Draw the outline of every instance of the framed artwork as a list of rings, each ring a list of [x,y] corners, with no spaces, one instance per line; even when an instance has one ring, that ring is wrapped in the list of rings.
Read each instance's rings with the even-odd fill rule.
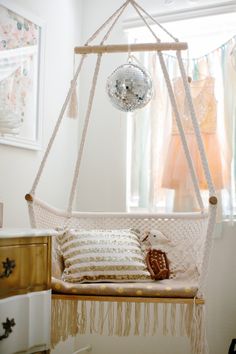
[[[44,48],[44,23],[39,19],[13,4],[7,0],[0,0],[0,144],[4,144],[37,150],[41,148],[42,123],[42,103]]]

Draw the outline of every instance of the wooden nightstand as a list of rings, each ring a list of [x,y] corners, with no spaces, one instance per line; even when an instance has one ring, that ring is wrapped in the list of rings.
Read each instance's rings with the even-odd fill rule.
[[[1,229],[0,232],[0,354],[27,353],[27,354],[39,352],[49,353],[50,343],[51,307],[51,236],[56,235],[56,232],[51,230],[24,229]]]

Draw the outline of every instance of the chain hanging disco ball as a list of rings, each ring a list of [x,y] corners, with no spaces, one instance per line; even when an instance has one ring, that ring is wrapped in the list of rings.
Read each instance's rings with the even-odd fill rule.
[[[152,89],[152,80],[149,74],[143,69],[135,64],[131,63],[127,63],[119,67],[108,77],[106,86],[106,90],[109,97],[113,105],[118,109],[127,112],[131,112],[135,110],[143,107],[149,102],[152,97],[153,90]]]

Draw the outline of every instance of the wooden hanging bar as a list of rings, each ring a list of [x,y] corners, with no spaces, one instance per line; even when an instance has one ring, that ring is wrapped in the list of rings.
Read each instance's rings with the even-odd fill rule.
[[[77,54],[91,54],[108,53],[129,52],[154,51],[183,50],[187,50],[189,45],[185,42],[164,42],[162,43],[144,43],[134,44],[106,45],[87,46],[75,47],[74,49],[74,53]]]
[[[69,300],[86,301],[90,301],[117,302],[123,302],[146,303],[163,303],[186,304],[190,304],[203,305],[206,301],[202,298],[174,298],[168,297],[164,298],[154,297],[147,297],[115,296],[111,296],[89,295],[78,295],[54,293],[52,295],[52,299]]]

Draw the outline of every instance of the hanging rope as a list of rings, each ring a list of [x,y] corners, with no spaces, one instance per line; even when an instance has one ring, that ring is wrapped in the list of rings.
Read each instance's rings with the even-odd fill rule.
[[[68,211],[68,217],[70,217],[72,210],[73,206],[73,202],[76,194],[76,187],[78,183],[81,162],[83,154],[85,141],[90,117],[93,103],[94,95],[96,87],[102,54],[98,54],[97,61],[93,78],[88,104],[83,130],[77,159],[74,174],[70,195],[69,200],[67,211]],[[117,11],[109,19],[109,20],[114,19],[114,20],[100,43],[103,44],[107,39],[112,31],[115,25],[121,16],[127,5],[129,4],[130,0],[129,0]],[[109,22],[107,20],[91,38],[95,38],[100,32]]]
[[[167,87],[172,106],[175,116],[181,139],[185,154],[189,168],[189,169],[193,183],[195,192],[200,209],[203,211],[204,207],[200,191],[199,183],[197,177],[193,163],[188,146],[187,140],[184,131],[181,119],[179,114],[178,109],[173,90],[168,72],[162,55],[159,55],[162,53],[158,53],[159,58],[161,67],[162,67],[163,73]]]
[[[93,100],[96,86],[98,74],[100,66],[102,54],[98,54],[97,59],[96,65],[93,78],[92,85],[90,93],[88,105],[83,129],[80,146],[78,156],[74,173],[74,177],[73,179],[72,186],[69,199],[68,207],[67,212],[68,210],[69,216],[71,214],[73,202],[75,197],[75,193],[80,167],[83,152],[87,130],[90,116],[92,108]]]
[[[203,211],[204,207],[200,191],[199,183],[197,177],[196,173],[191,156],[188,145],[184,130],[178,109],[170,79],[165,63],[162,52],[157,52],[164,77],[167,87],[169,95],[174,112],[182,143],[184,151],[187,161],[190,173],[193,183],[196,196],[200,209]],[[160,40],[155,33],[151,28],[142,14],[137,7],[133,0],[132,4],[136,11],[148,28],[158,43]]]
[[[215,196],[215,189],[213,184],[205,151],[200,131],[191,96],[191,94],[180,51],[177,51],[177,56],[181,74],[183,81],[188,102],[193,126],[204,171],[208,186],[210,196]],[[194,168],[191,168],[192,162],[184,132],[179,115],[173,91],[168,72],[164,61],[162,52],[157,52],[167,85],[171,101],[175,114],[185,153],[190,169],[195,191],[198,198],[198,202],[202,210],[203,204],[199,186]],[[216,206],[209,203],[209,217],[207,226],[205,242],[203,246],[203,251],[202,262],[200,271],[198,295],[199,297],[203,296],[206,285],[208,264],[209,264],[210,252],[212,245],[212,236],[214,229],[216,218]],[[146,20],[135,6],[135,5],[133,0],[133,5],[138,13],[157,41],[159,40],[148,24]],[[152,18],[155,23],[158,24],[151,16],[144,11],[149,18]]]
[[[73,119],[77,118],[78,114],[78,106],[77,89],[77,85],[75,85],[73,92],[72,92],[68,106],[67,113],[68,118],[72,118]],[[73,61],[73,76],[74,78],[75,70],[75,54],[74,52]]]
[[[177,51],[176,53],[180,70],[183,81],[186,96],[190,113],[190,115],[196,136],[196,138],[198,146],[202,164],[209,191],[209,194],[213,196],[215,195],[215,190],[211,176],[208,163],[206,156],[204,145],[202,139],[200,130],[198,122],[191,97],[191,94],[188,82],[188,80],[184,67],[180,51]]]
[[[207,228],[205,243],[203,246],[203,250],[202,263],[200,271],[199,284],[198,294],[196,294],[200,297],[203,296],[205,290],[207,277],[207,273],[210,257],[210,251],[212,247],[213,239],[212,241],[212,236],[216,222],[216,219],[217,209],[216,205],[209,204],[209,219],[208,223]]]
[[[183,77],[183,81],[187,99],[188,101],[192,122],[194,128],[196,133],[196,137],[200,154],[203,167],[206,179],[208,184],[210,195],[215,195],[214,187],[209,169],[208,163],[206,158],[205,149],[202,140],[199,126],[194,109],[193,103],[192,102],[191,95],[188,83],[187,75],[186,75],[180,51],[177,51],[177,57],[182,77]],[[138,9],[139,9],[157,25],[164,31],[173,39],[178,42],[178,39],[173,36],[159,23],[149,14],[138,4],[133,0],[131,2],[136,11],[142,19],[153,35],[155,39],[159,41],[159,39],[153,31],[147,22]],[[162,54],[158,52],[159,58],[162,57],[162,62],[164,65],[164,60]],[[165,71],[169,77],[168,72],[165,67]]]
[[[93,41],[99,34],[111,21],[119,12],[125,9],[130,2],[132,0],[128,0],[118,9],[103,23],[94,33],[87,41],[85,44],[86,45],[87,45]]]
[[[46,149],[38,171],[37,173],[30,192],[30,195],[34,195],[46,163],[49,154],[60,126],[65,112],[72,95],[75,89],[77,84],[77,80],[84,62],[86,55],[82,55],[81,60],[76,71],[74,76],[71,82],[71,85],[61,110],[59,116],[52,134]],[[111,22],[114,17],[118,15],[118,19],[122,13],[127,6],[131,0],[127,0],[120,8],[113,13],[95,33],[88,39],[85,45],[87,45],[96,38],[99,33]],[[114,27],[113,25],[109,32]],[[104,36],[103,42],[106,38]]]
[[[103,45],[106,40],[107,40],[115,25],[121,16],[128,4],[129,4],[130,0],[128,0],[127,3],[124,4],[124,6],[119,13],[114,21],[105,35],[101,42],[101,45]]]
[[[69,101],[74,90],[76,85],[77,79],[81,70],[86,55],[81,56],[81,60],[77,70],[72,81],[71,80],[71,85],[61,110],[56,124],[48,144],[44,155],[42,160],[38,171],[33,184],[30,194],[34,194],[38,184],[49,154],[56,136],[61,123],[66,109]]]
[[[148,17],[159,27],[169,36],[175,41],[178,42],[179,40],[170,33],[167,29],[154,19],[154,17],[153,17],[144,10],[135,0],[131,0],[132,5],[136,7],[136,9],[138,9],[140,10]],[[141,15],[142,20],[145,20],[145,24],[149,26],[147,27],[150,27],[144,17]],[[140,17],[140,13],[139,11],[139,15]],[[155,36],[156,38],[156,35]]]

